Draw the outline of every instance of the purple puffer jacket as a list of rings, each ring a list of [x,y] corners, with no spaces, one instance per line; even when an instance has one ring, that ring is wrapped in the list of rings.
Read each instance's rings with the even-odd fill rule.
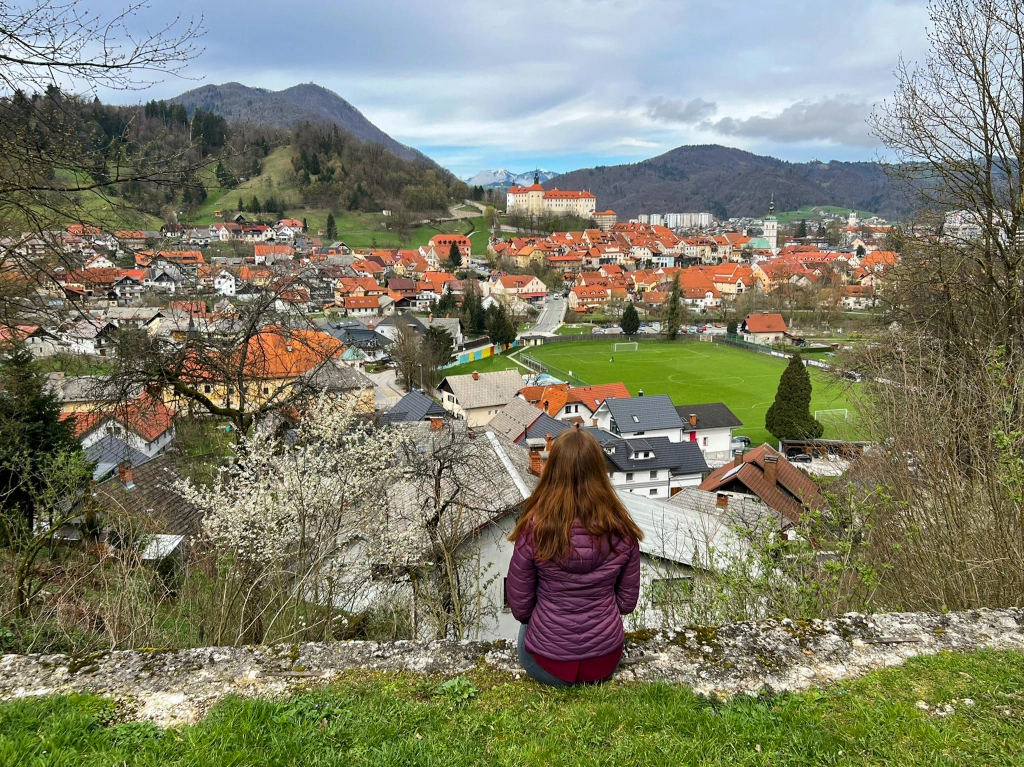
[[[620,615],[632,613],[638,602],[640,579],[639,545],[636,541],[624,542],[616,538],[610,547],[608,537],[595,540],[577,519],[572,527],[572,552],[565,562],[536,561],[531,528],[524,531],[516,542],[506,582],[508,603],[515,618],[522,623],[529,623],[524,644],[529,652],[557,661],[572,661],[603,656],[619,650],[625,639]]]

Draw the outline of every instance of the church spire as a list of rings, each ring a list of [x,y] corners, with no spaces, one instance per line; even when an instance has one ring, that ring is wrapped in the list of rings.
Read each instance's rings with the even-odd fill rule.
[[[772,192],[769,207],[769,215],[774,215],[775,211],[774,192]]]
[[[534,180],[534,184],[537,185],[539,184],[539,169],[535,171]]]

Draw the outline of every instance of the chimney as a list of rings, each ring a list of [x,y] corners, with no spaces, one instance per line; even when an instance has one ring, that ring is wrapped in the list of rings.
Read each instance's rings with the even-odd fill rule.
[[[122,461],[118,467],[118,473],[119,479],[126,489],[130,489],[134,487],[134,471],[133,467],[129,461]]]
[[[545,451],[550,453],[553,437],[551,434],[546,434],[545,439]]]
[[[540,450],[536,449],[531,449],[529,454],[530,458],[529,470],[531,474],[538,477],[542,474],[545,463]]]
[[[689,416],[689,425],[692,427],[696,427],[698,418],[697,414],[691,413]]]
[[[766,454],[764,457],[764,478],[773,487],[777,485],[777,474],[778,460],[779,456],[776,454]]]
[[[734,459],[733,466],[737,467],[742,465],[744,461],[744,449],[738,449],[734,451]]]
[[[728,507],[728,503],[729,499],[727,495],[719,492],[716,496],[716,507],[719,509],[725,509]]]
[[[479,374],[476,370],[472,372],[472,377],[474,381],[478,381],[479,379]]]
[[[443,417],[430,417],[430,431],[441,431],[443,428]]]

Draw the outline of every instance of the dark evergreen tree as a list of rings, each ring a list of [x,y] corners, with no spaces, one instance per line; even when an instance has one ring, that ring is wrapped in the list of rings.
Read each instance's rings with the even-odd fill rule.
[[[620,322],[620,326],[624,334],[629,335],[634,335],[638,332],[640,325],[640,317],[633,303],[628,303],[623,313]]]
[[[302,220],[302,229],[303,233],[304,233],[308,232],[308,228],[307,219],[304,217]]]
[[[801,221],[797,229],[796,238],[806,238],[808,235],[807,224],[806,220],[801,220]]]
[[[35,485],[45,462],[62,453],[75,453],[82,449],[71,429],[72,420],[60,421],[60,400],[46,389],[46,377],[38,368],[31,353],[23,348],[7,349],[0,358],[0,489],[2,493],[0,513],[4,518],[4,524],[0,526],[0,544],[9,545],[21,534],[31,531],[35,522],[34,499],[37,495]]]
[[[262,213],[262,207],[260,202],[256,196],[253,196],[252,200],[249,207],[249,212],[256,214]]]
[[[685,319],[685,308],[682,301],[678,271],[675,276],[668,300],[666,304],[664,313],[663,330],[668,340],[673,340],[678,334]]]
[[[736,335],[738,328],[738,324],[736,320],[730,320],[727,324],[727,335]]]
[[[514,342],[516,337],[517,331],[514,321],[505,306],[499,303],[493,305],[486,310],[485,319],[485,324],[488,336],[494,345],[503,347]]]
[[[458,313],[458,303],[450,285],[446,285],[441,298],[436,304],[434,311],[435,315],[441,317],[449,317]]]
[[[810,410],[812,393],[812,386],[809,374],[800,355],[796,354],[791,359],[781,378],[774,402],[767,412],[765,424],[768,431],[779,440],[790,439],[819,439],[824,431],[823,425],[814,418]]]
[[[471,278],[464,281],[464,292],[461,310],[461,315],[463,326],[467,334],[478,335],[485,332],[485,312],[482,305],[482,299],[477,281]]]
[[[462,264],[462,255],[457,243],[452,242],[450,247],[448,259],[453,270],[459,268]]]
[[[237,180],[231,172],[227,168],[222,161],[218,161],[215,172],[215,174],[221,187],[226,188],[232,188],[237,185]]]
[[[326,232],[327,238],[333,242],[337,236],[337,232],[336,223],[333,214],[329,213],[327,218],[326,227]]]

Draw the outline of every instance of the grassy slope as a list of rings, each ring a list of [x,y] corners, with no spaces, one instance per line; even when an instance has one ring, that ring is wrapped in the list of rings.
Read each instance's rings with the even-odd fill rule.
[[[778,213],[777,217],[780,223],[789,223],[798,222],[803,219],[812,220],[820,218],[818,211],[824,211],[827,213],[840,216],[845,219],[850,214],[850,209],[833,206],[812,206],[808,205],[794,211],[789,211]],[[876,216],[873,212],[858,210],[858,217],[862,220]]]
[[[462,687],[449,692],[424,677],[352,674],[328,688],[284,701],[232,699],[218,705],[198,725],[165,731],[145,723],[116,723],[117,707],[110,700],[80,696],[25,699],[0,706],[0,764],[9,765],[98,767],[259,765],[268,767],[333,765],[386,767],[420,765],[471,766],[582,765],[750,765],[780,767],[803,765],[899,765],[903,767],[959,765],[1022,765],[1024,654],[980,652],[911,659],[905,667],[884,670],[852,682],[800,694],[716,702],[696,697],[688,688],[657,684],[634,684],[550,690],[533,683],[475,672]],[[920,700],[932,707],[951,703],[955,712],[943,718],[917,707]]]
[[[326,229],[328,210],[290,207],[299,204],[300,192],[291,177],[291,147],[277,147],[264,161],[261,176],[250,179],[231,190],[221,189],[212,175],[207,178],[208,196],[192,223],[206,225],[225,220],[238,211],[238,202],[241,198],[247,206],[255,195],[262,203],[272,196],[287,201],[286,216],[306,221],[311,233]],[[486,254],[487,236],[482,217],[461,221],[443,222],[436,225],[425,225],[415,228],[408,239],[404,241],[384,229],[385,217],[380,213],[342,212],[334,214],[339,238],[352,248],[416,248],[427,244],[434,235],[440,233],[475,233],[471,235],[474,255]],[[222,218],[215,217],[214,213],[219,210],[225,214]]]
[[[516,364],[506,355],[496,355],[477,361],[453,367],[445,370],[445,375],[459,375],[468,374],[474,372],[492,372],[509,369],[514,369],[526,372],[523,368]]]
[[[638,352],[617,352],[611,364],[613,338],[605,340],[549,344],[525,352],[542,362],[573,373],[591,385],[622,381],[634,396],[642,388],[646,394],[669,394],[675,404],[700,404],[722,401],[745,423],[735,433],[749,436],[755,444],[774,441],[764,427],[764,415],[774,399],[780,377],[787,363],[780,359],[724,345],[693,342],[666,343],[659,341],[641,341]],[[812,410],[848,408],[848,404],[841,387],[816,370],[811,369],[813,387]],[[826,424],[825,438],[847,436]]]

